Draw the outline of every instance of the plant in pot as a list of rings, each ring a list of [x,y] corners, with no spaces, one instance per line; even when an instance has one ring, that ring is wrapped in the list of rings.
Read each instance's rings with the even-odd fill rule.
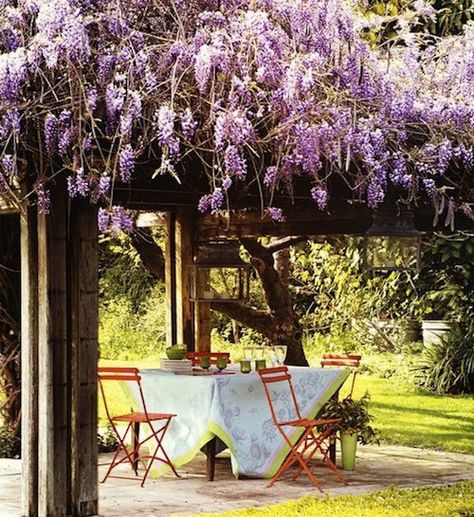
[[[357,443],[365,444],[372,443],[379,443],[377,431],[370,425],[373,417],[369,413],[368,408],[370,396],[366,391],[365,395],[358,400],[353,399],[349,397],[342,400],[330,400],[324,407],[320,417],[326,419],[340,419],[340,422],[335,426],[340,435],[341,445],[342,469],[346,470],[354,470],[355,466]]]

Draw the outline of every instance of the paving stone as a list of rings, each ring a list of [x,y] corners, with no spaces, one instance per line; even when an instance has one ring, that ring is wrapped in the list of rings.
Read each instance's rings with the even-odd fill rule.
[[[179,470],[181,478],[167,477],[147,480],[144,488],[140,487],[137,480],[111,478],[99,486],[100,498],[100,515],[107,517],[140,516],[156,517],[174,515],[184,516],[204,512],[221,512],[232,509],[262,506],[308,495],[321,496],[303,475],[295,481],[287,480],[277,482],[273,487],[267,488],[268,480],[256,479],[235,479],[231,472],[229,455],[224,452],[217,457],[215,482],[206,482],[204,455],[199,455],[191,462]],[[334,495],[360,494],[392,486],[407,487],[448,485],[464,479],[474,480],[474,456],[398,446],[359,446],[356,471],[344,473],[348,481],[348,485],[341,485],[331,472],[321,464],[315,463],[315,472],[326,493]],[[0,517],[12,517],[20,514],[20,482],[21,462],[17,460],[0,460]],[[105,465],[100,465],[99,470],[99,478],[104,475]],[[125,464],[120,474],[128,475],[129,469]],[[100,464],[108,461],[109,456],[101,455]]]

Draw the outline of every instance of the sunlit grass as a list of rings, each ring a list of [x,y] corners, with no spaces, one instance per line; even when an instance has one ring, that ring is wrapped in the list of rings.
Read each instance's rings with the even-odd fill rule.
[[[314,497],[306,497],[296,500],[264,507],[259,509],[255,508],[225,512],[218,515],[229,517],[257,517],[261,516],[282,517],[294,516],[303,517],[380,517],[384,516],[397,517],[474,517],[474,482],[465,481],[450,487],[434,488],[421,488],[406,490],[391,488],[360,496],[350,496],[328,497],[321,499]],[[210,516],[212,514],[200,514],[200,517]]]

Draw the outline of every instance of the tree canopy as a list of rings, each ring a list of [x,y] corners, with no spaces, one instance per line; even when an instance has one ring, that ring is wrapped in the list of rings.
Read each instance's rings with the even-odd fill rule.
[[[282,221],[285,213],[273,202],[276,191],[291,196],[296,178],[304,178],[308,193],[321,211],[340,190],[374,208],[390,193],[409,202],[428,200],[452,222],[456,209],[472,215],[474,150],[474,24],[468,23],[461,34],[427,42],[423,34],[409,30],[418,17],[436,15],[421,1],[391,21],[398,27],[397,39],[377,46],[364,38],[364,28],[382,21],[364,16],[364,9],[345,0],[87,0],[0,0],[0,196],[11,196],[18,179],[29,179],[41,211],[49,211],[49,186],[53,179],[65,174],[70,197],[86,197],[107,207],[98,214],[101,228],[131,230],[131,220],[121,207],[112,205],[114,183],[130,181],[146,171],[149,176],[172,175],[179,183],[185,174],[208,177],[209,190],[199,201],[198,210],[215,212],[225,208],[235,192],[257,188],[270,218]]]

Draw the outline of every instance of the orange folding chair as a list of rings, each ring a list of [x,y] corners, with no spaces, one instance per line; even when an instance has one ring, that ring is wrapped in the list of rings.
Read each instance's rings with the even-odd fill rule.
[[[353,370],[351,388],[349,393],[348,398],[351,398],[353,393],[355,383],[355,379],[357,374],[357,370],[360,365],[361,358],[362,356],[358,354],[324,354],[321,363],[321,367],[330,366],[350,367]]]
[[[119,444],[106,474],[102,482],[105,482],[108,477],[124,477],[122,476],[111,476],[112,469],[125,462],[129,462],[136,476],[138,476],[138,460],[142,461],[145,467],[145,472],[141,481],[142,488],[155,459],[169,466],[175,475],[180,478],[162,445],[163,439],[171,421],[177,415],[164,413],[154,413],[148,412],[141,384],[141,377],[137,368],[121,367],[99,367],[98,372],[98,381],[106,413]],[[132,411],[126,414],[111,415],[108,404],[104,384],[112,381],[121,382],[136,383],[140,399],[139,404],[141,411]],[[140,448],[151,440],[156,440],[156,446],[153,454],[140,455]],[[141,441],[139,439],[139,424],[147,424],[151,434]],[[126,429],[122,436],[116,427],[121,424],[126,424]],[[125,443],[129,435],[131,439],[131,446]],[[122,451],[126,454],[120,460],[118,457]],[[143,462],[147,459],[149,460],[148,465]]]
[[[295,464],[299,467],[292,479],[295,480],[304,471],[315,488],[322,492],[321,486],[309,466],[309,462],[316,452],[320,453],[324,462],[335,474],[342,483],[346,484],[346,480],[329,457],[327,447],[323,444],[335,434],[335,426],[341,419],[307,419],[302,417],[297,401],[290,375],[286,366],[261,369],[258,370],[269,405],[273,421],[286,443],[290,448],[290,452],[268,485],[270,487],[278,480],[285,471]],[[284,397],[286,403],[293,407],[295,418],[283,421],[279,419],[275,401]],[[290,436],[300,428],[304,431],[293,445]],[[286,387],[283,395],[281,390],[271,389],[270,385],[275,386],[279,382],[281,387],[286,382]],[[292,399],[288,402],[288,390]],[[322,427],[322,432],[318,431],[316,427]]]
[[[186,352],[186,359],[191,360],[193,365],[199,365],[201,357],[208,357],[210,360],[210,364],[215,365],[217,364],[217,359],[220,357],[224,357],[227,361],[227,363],[230,363],[230,354],[227,352]]]

